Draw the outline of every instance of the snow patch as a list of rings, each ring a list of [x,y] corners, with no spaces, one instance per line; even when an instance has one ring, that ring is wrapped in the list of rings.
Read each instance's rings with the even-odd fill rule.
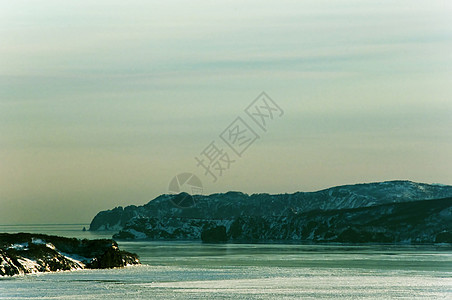
[[[39,268],[40,266],[36,261],[26,258],[25,258],[21,257],[23,258],[18,258],[17,260],[28,272],[29,273],[35,273],[39,272]]]
[[[28,246],[28,242],[24,242],[26,243],[18,244],[14,244],[10,245],[7,249],[23,250],[27,250]]]
[[[47,247],[51,249],[56,250],[56,248],[53,244],[49,243],[46,243],[46,247]]]
[[[86,265],[81,261],[87,261],[88,259],[84,257],[76,255],[71,254],[71,255],[64,253],[59,253],[67,259],[75,263],[78,266],[75,268],[71,268],[72,270],[83,269],[84,269]]]
[[[119,221],[114,225],[112,225],[108,226],[108,229],[114,231],[118,231],[122,229],[124,227],[120,225],[120,221]]]
[[[145,239],[147,237],[145,233],[137,231],[133,229],[130,229],[127,231],[135,236],[135,239]]]
[[[35,244],[46,244],[46,242],[41,239],[37,238],[32,238],[32,243]]]

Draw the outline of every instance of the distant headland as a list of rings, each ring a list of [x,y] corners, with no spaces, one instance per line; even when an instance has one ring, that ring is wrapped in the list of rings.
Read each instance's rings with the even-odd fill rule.
[[[250,195],[239,192],[230,192],[222,194],[200,195],[179,194],[175,195],[162,195],[142,206],[131,205],[124,208],[120,207],[98,213],[91,222],[89,231],[114,230],[118,232],[114,235],[114,239],[141,240],[201,240],[205,242],[252,242],[349,243],[392,243],[401,244],[452,243],[452,186],[420,183],[402,180],[380,182],[339,186],[315,192],[299,192],[291,194],[256,194]],[[184,202],[190,204],[182,206],[173,204]]]

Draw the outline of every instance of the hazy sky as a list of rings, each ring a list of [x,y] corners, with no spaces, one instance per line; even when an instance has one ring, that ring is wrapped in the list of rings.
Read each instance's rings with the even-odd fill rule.
[[[171,178],[182,172],[194,172],[202,180],[206,194],[231,190],[277,193],[315,190],[341,184],[399,179],[452,184],[452,5],[450,1],[221,1],[102,1],[68,0],[19,1],[0,0],[0,224],[27,223],[66,223],[89,222],[98,211],[121,205],[142,204],[167,191]],[[264,90],[284,111],[284,115],[272,121],[266,133],[256,131],[261,137],[238,158],[215,184],[196,165],[195,158],[213,141],[227,150],[218,135],[238,116],[253,126],[243,111]]]

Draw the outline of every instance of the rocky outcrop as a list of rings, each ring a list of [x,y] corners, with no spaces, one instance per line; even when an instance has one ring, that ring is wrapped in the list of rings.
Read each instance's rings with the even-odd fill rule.
[[[238,218],[260,217],[271,218],[287,217],[294,213],[300,214],[318,210],[325,211],[344,209],[352,209],[387,204],[408,202],[418,200],[436,199],[452,197],[452,186],[432,185],[407,181],[388,181],[384,182],[339,186],[315,192],[299,192],[292,194],[280,194],[276,195],[262,194],[249,195],[238,192],[230,192],[222,194],[213,194],[208,196],[200,195],[195,195],[190,199],[192,206],[186,205],[182,208],[173,204],[178,202],[179,195],[162,195],[142,206],[135,206],[119,207],[98,213],[91,222],[89,230],[113,230],[118,231],[141,218],[147,219],[151,222],[171,223],[171,220],[183,219],[192,222],[212,220],[232,220]],[[177,237],[180,233],[170,230]]]
[[[131,253],[119,250],[117,243],[113,240],[104,239],[102,240],[80,240],[73,238],[69,238],[39,234],[22,233],[14,234],[0,233],[0,275],[13,275],[42,272],[66,270],[74,270],[88,268],[92,269],[122,267],[134,264],[140,264],[136,254]]]
[[[127,239],[175,240],[179,239],[192,240],[201,240],[205,242],[219,242],[223,241],[252,242],[274,241],[307,242],[374,243],[400,243],[411,244],[434,243],[452,243],[452,198],[439,199],[386,204],[368,207],[331,210],[326,211],[316,210],[304,213],[293,212],[286,216],[243,216],[227,219],[152,218],[136,218],[129,222],[114,238]]]
[[[139,207],[132,205],[125,208],[120,206],[108,211],[103,211],[97,214],[90,224],[90,230],[118,230],[122,228],[129,220],[144,213],[144,207]]]

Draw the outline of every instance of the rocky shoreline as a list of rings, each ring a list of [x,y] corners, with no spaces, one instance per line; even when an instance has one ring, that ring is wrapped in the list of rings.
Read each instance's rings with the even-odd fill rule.
[[[40,234],[22,233],[11,234],[5,233],[0,233],[0,276],[9,276],[45,272],[86,269],[99,269],[123,267],[130,265],[141,264],[136,254],[120,250],[117,243],[113,240],[109,239],[103,239],[93,240],[70,238]]]

